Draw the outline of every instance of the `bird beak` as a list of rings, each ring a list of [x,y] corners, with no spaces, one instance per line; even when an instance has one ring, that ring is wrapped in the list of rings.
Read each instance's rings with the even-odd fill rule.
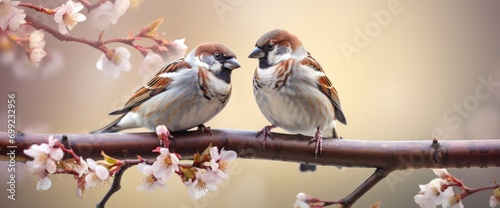
[[[265,56],[265,52],[261,49],[257,47],[255,47],[255,48],[250,54],[248,57],[249,58],[261,58]]]
[[[230,59],[226,59],[223,66],[228,69],[235,69],[240,67],[240,65],[238,61],[237,62],[236,58],[228,58]]]

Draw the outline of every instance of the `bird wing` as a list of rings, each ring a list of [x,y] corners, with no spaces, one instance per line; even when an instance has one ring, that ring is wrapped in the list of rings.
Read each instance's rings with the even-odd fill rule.
[[[171,73],[176,72],[180,70],[186,70],[191,68],[191,65],[184,60],[184,57],[168,64],[164,67],[144,86],[138,89],[127,102],[124,107],[118,110],[112,112],[108,115],[114,115],[126,113],[133,109],[135,107],[155,96],[167,90],[167,87],[172,83],[172,79],[164,75],[166,73]]]
[[[337,90],[334,88],[331,82],[326,75],[325,75],[318,78],[318,90],[320,90],[323,94],[327,96],[334,107],[335,111],[335,116],[337,120],[344,124],[347,124],[347,122],[343,112],[341,106]],[[325,73],[324,72],[320,64],[308,53],[308,56],[304,59],[302,60],[301,64],[308,66],[314,69],[323,73]]]

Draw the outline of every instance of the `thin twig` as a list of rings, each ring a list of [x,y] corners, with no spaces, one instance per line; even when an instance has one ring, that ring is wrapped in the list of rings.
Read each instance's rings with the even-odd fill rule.
[[[105,205],[112,195],[121,189],[121,180],[124,173],[129,167],[133,166],[128,161],[124,161],[124,163],[115,174],[113,180],[111,187],[102,199],[97,205],[96,203],[96,208],[103,208],[106,206]]]
[[[346,197],[340,200],[340,202],[345,208],[349,208],[362,196],[379,182],[392,172],[392,170],[388,170],[377,168],[374,173],[351,193]]]
[[[40,22],[29,16],[26,16],[25,19],[27,23],[28,24],[36,29],[40,29],[45,31],[47,32],[56,38],[61,41],[66,41],[77,42],[85,44],[95,48],[105,53],[107,52],[107,48],[101,43],[103,42],[98,40],[96,41],[92,41],[85,38],[79,38],[75,37],[65,34],[63,34],[56,30]]]
[[[29,16],[26,16],[25,19],[29,25],[36,29],[40,29],[45,31],[50,34],[54,37],[61,41],[78,42],[90,46],[99,50],[105,54],[107,53],[108,49],[105,45],[112,43],[120,43],[131,46],[140,52],[144,57],[147,53],[147,50],[155,46],[148,47],[135,44],[135,41],[140,40],[144,35],[140,32],[134,36],[129,37],[125,38],[113,38],[105,40],[98,39],[96,40],[91,40],[81,37],[76,37],[66,34],[61,33],[57,30],[50,27],[44,24]],[[156,42],[159,40],[149,37],[145,37]]]
[[[44,13],[50,15],[54,15],[56,13],[53,9],[49,9],[29,3],[19,3],[19,6],[29,8],[35,10],[35,11]]]

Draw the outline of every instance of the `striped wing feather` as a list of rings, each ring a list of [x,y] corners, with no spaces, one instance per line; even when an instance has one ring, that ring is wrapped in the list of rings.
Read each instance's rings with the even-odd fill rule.
[[[335,111],[335,116],[337,120],[344,124],[347,124],[347,122],[343,112],[341,106],[339,98],[338,93],[326,75],[318,78],[318,88],[321,92],[327,96],[334,107]],[[324,73],[324,72],[320,64],[308,53],[308,56],[302,62],[302,64],[306,65],[314,69]]]
[[[173,80],[165,76],[158,76],[165,73],[170,73],[191,68],[191,66],[182,58],[169,64],[164,67],[144,86],[138,89],[134,94],[127,102],[124,107],[118,110],[111,112],[110,115],[124,114],[130,111],[135,107],[155,96],[165,91],[172,81]]]

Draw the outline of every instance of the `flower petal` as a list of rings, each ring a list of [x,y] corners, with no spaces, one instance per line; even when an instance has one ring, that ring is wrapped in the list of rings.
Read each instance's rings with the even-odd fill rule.
[[[56,172],[57,167],[55,161],[51,159],[49,159],[46,161],[45,168],[49,174],[52,174]]]
[[[64,151],[63,153],[62,149],[58,148],[53,148],[50,152],[50,157],[56,161],[58,161],[62,159],[64,155]]]
[[[98,178],[102,180],[105,180],[109,178],[109,173],[108,169],[107,169],[104,167],[100,165],[97,165],[95,169],[95,172]]]
[[[97,166],[96,162],[92,159],[91,158],[87,158],[87,164],[90,169],[95,171],[96,166]]]
[[[48,190],[51,186],[51,180],[47,177],[45,177],[43,178],[39,180],[38,179],[37,186],[37,190],[39,191],[43,191]]]
[[[222,154],[221,152],[221,157],[220,159],[224,161],[231,161],[236,159],[237,155],[235,151],[229,151],[221,150]]]
[[[210,154],[212,158],[212,159],[216,160],[216,161],[220,159],[220,156],[218,151],[218,147],[216,146],[212,147],[211,146],[210,153]]]

